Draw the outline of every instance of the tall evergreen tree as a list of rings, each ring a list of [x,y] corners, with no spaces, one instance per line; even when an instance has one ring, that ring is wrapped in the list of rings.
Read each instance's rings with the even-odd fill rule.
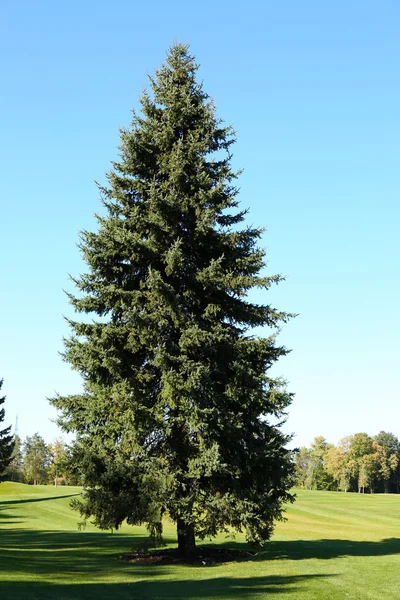
[[[0,431],[0,475],[3,473],[10,462],[14,446],[13,436],[10,434],[11,430],[11,426],[10,426]],[[0,423],[4,422],[5,414],[5,410],[3,406],[0,410]],[[0,397],[0,407],[5,401],[5,396]],[[3,380],[0,380],[0,391],[3,384]]]
[[[252,287],[265,290],[282,279],[278,276],[263,276],[264,252],[256,246],[263,230],[242,225],[246,211],[238,209],[236,174],[229,166],[234,133],[217,118],[214,105],[196,79],[197,66],[187,47],[179,44],[171,47],[165,63],[150,80],[151,90],[141,96],[141,114],[134,113],[131,129],[121,131],[120,159],[107,175],[109,187],[100,187],[107,216],[98,216],[98,232],[82,231],[80,247],[89,272],[74,280],[80,293],[69,298],[76,311],[103,317],[95,322],[69,321],[73,334],[66,340],[65,360],[84,377],[84,394],[54,398],[52,402],[61,412],[60,423],[66,431],[77,431],[85,479],[84,501],[76,503],[83,516],[93,516],[100,528],[118,527],[125,518],[130,524],[147,523],[152,535],[161,535],[163,513],[167,512],[177,524],[179,553],[186,557],[195,550],[195,535],[201,539],[231,528],[246,531],[248,541],[259,544],[270,537],[274,521],[282,517],[283,503],[293,500],[290,491],[292,468],[291,453],[284,447],[288,439],[272,421],[283,417],[291,399],[281,380],[270,375],[270,367],[288,351],[276,343],[276,330],[292,315],[246,299]],[[252,327],[267,326],[267,337],[253,336]]]

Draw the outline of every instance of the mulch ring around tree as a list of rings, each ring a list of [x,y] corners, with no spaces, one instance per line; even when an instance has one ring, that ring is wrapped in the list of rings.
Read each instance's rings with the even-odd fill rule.
[[[189,558],[184,558],[179,555],[177,549],[165,549],[142,552],[129,553],[121,556],[122,560],[137,564],[159,565],[161,564],[188,563],[206,566],[221,563],[232,562],[240,560],[252,558],[256,553],[247,551],[224,548],[216,548],[198,547],[193,557]]]

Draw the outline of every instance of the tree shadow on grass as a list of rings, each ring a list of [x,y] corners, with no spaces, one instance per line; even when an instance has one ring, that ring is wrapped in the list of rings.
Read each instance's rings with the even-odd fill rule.
[[[129,570],[130,565],[119,558],[126,552],[137,551],[148,540],[147,536],[96,531],[92,532],[80,531],[48,531],[17,529],[0,529],[0,580],[2,572],[9,573],[31,573],[35,575],[45,575],[49,578],[62,579],[66,573],[74,573],[84,575],[87,579],[86,574],[105,573],[109,570],[124,573]],[[166,543],[173,543],[175,539],[166,539]]]
[[[18,515],[6,513],[4,509],[0,504],[0,523],[2,519],[3,520],[6,520],[8,526],[23,522],[24,515],[22,515],[18,514]],[[20,520],[16,520],[17,517]]]
[[[136,548],[149,539],[143,535],[135,535],[134,531],[130,534],[108,531],[94,530],[96,531],[74,530],[69,531],[63,530],[45,530],[23,529],[0,529],[0,548],[10,548],[17,549],[22,552],[29,552],[32,550],[42,549],[45,553],[50,550],[63,551],[70,549],[75,549],[80,547],[95,551],[100,550],[115,549],[121,547]],[[167,539],[166,543],[173,543],[174,539]]]
[[[341,539],[295,540],[285,541],[271,541],[266,543],[263,549],[255,554],[252,559],[256,561],[260,561],[281,560],[285,559],[289,560],[320,559],[324,560],[347,556],[379,556],[400,554],[400,538],[387,538],[379,541],[360,541]],[[221,547],[234,547],[238,549],[248,549],[247,544],[237,544],[227,543],[218,546]]]
[[[50,500],[55,500],[72,497],[80,495],[79,493],[73,493],[71,494],[60,495],[54,496],[48,496],[36,498],[23,499],[13,500],[5,500],[0,503],[0,507],[3,505],[11,505],[27,503],[46,502]]]
[[[84,571],[92,569],[91,564],[104,557],[114,560],[116,564],[123,565],[123,569],[135,569],[142,567],[146,570],[158,569],[160,565],[137,565],[122,560],[123,556],[128,553],[141,551],[148,541],[147,537],[141,533],[136,536],[134,528],[131,534],[94,531],[63,531],[2,528],[0,532],[0,572],[11,555],[16,559],[14,568],[18,570],[23,563],[30,565],[34,570],[49,569],[49,557],[54,570],[58,572],[64,566],[75,571],[78,564]],[[296,540],[290,541],[271,541],[266,543],[264,549],[253,554],[238,558],[233,557],[233,561],[241,562],[255,562],[281,560],[330,559],[347,556],[380,556],[400,554],[400,538],[388,538],[378,541],[357,541],[342,539]],[[249,546],[244,543],[227,542],[220,544],[198,544],[208,549],[228,549],[249,551]],[[166,545],[176,545],[176,537],[165,537]],[[194,563],[194,568],[200,563]]]
[[[299,586],[303,589],[311,578],[332,577],[333,575],[310,574],[291,576],[263,575],[252,577],[210,577],[211,573],[208,568],[197,565],[134,565],[120,559],[122,554],[137,549],[145,540],[145,536],[94,532],[75,532],[26,530],[16,529],[1,529],[0,534],[0,598],[19,600],[70,600],[74,599],[119,600],[160,600],[212,598],[216,599],[253,598],[259,594],[271,596],[287,593],[295,593]],[[109,583],[108,578],[115,578],[116,583]],[[174,544],[174,538],[165,541]],[[253,574],[255,570],[250,570],[249,575]]]
[[[7,519],[7,526],[19,524],[23,522],[23,520],[11,520],[9,519],[14,519],[14,516],[9,515],[0,513],[0,520],[3,519]]]
[[[198,564],[139,565],[123,561],[120,556],[136,550],[148,539],[142,535],[119,534],[81,531],[47,531],[16,529],[0,529],[0,598],[19,600],[50,600],[95,599],[132,600],[171,600],[181,598],[192,600],[203,598],[227,599],[234,598],[272,597],[286,593],[295,598],[312,586],[312,579],[319,578],[324,580],[335,575],[309,573],[289,576],[267,575],[260,574],[267,568],[269,573],[273,572],[273,560],[329,559],[344,556],[378,556],[400,554],[400,539],[393,538],[380,541],[320,540],[274,541],[267,543],[265,550],[238,561],[238,575],[240,570],[239,563],[248,563],[243,572],[255,577],[214,577],[213,572],[218,565],[202,566]],[[232,543],[218,544],[218,548],[248,549],[247,545]],[[168,544],[175,544],[175,538],[165,539]],[[261,570],[261,561],[265,561],[265,567]]]
[[[308,586],[306,582],[316,578],[325,579],[336,576],[331,574],[307,574],[305,575],[283,576],[270,575],[255,577],[221,577],[209,579],[150,579],[121,583],[88,583],[80,584],[37,582],[24,583],[16,582],[0,583],[0,597],[22,600],[26,598],[42,600],[69,600],[76,599],[83,600],[96,598],[96,600],[133,600],[199,600],[203,598],[223,599],[236,599],[254,598],[261,594],[272,598],[283,593],[296,595],[300,589],[305,592]]]

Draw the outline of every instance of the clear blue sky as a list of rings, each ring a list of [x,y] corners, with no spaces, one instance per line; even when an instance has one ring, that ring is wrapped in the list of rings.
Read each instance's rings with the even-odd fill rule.
[[[288,388],[296,394],[285,429],[296,433],[295,444],[308,445],[316,434],[334,443],[347,434],[363,431],[373,435],[383,429],[400,435],[399,361],[400,317],[399,160],[400,116],[400,6],[397,0],[272,1],[135,2],[129,0],[70,2],[3,0],[0,9],[0,44],[2,92],[0,96],[0,185],[1,193],[0,250],[0,377],[4,377],[6,420],[13,425],[18,412],[21,436],[39,431],[49,443],[59,433],[52,420],[56,414],[45,399],[56,392],[73,393],[80,389],[80,379],[61,359],[62,337],[69,333],[62,315],[73,316],[62,289],[71,289],[67,273],[75,275],[85,270],[76,247],[79,229],[96,227],[92,214],[101,207],[94,179],[101,181],[117,151],[119,127],[130,125],[130,109],[138,106],[139,93],[147,84],[147,76],[164,61],[166,49],[175,41],[190,42],[207,92],[215,99],[219,116],[236,128],[238,141],[234,149],[233,166],[245,169],[240,181],[242,206],[250,208],[249,221],[269,228],[263,241],[268,250],[269,271],[287,274],[287,281],[259,299],[300,315],[282,330],[281,341],[294,351],[274,369],[288,380]]]

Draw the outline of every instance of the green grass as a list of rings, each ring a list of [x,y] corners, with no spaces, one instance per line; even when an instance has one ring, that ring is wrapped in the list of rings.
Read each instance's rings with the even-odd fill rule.
[[[264,550],[250,559],[216,566],[167,565],[150,566],[130,564],[120,560],[120,555],[136,549],[146,538],[145,529],[126,527],[115,533],[101,532],[89,524],[84,532],[77,529],[78,515],[68,507],[71,496],[80,492],[79,488],[54,487],[1,483],[0,488],[0,598],[16,600],[130,599],[134,600],[183,599],[253,599],[334,600],[399,600],[400,593],[400,496],[377,496],[323,492],[299,491],[296,503],[288,508],[288,522],[278,524],[275,534]],[[243,536],[229,542],[221,536],[214,543],[245,549]],[[165,537],[168,544],[175,544],[175,530],[172,524],[166,523]]]

